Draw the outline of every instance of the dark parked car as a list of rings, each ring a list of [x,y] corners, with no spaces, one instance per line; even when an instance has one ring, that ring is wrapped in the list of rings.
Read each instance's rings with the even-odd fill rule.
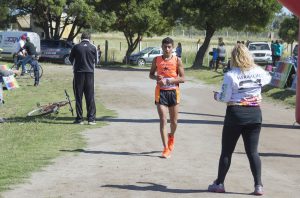
[[[41,54],[40,59],[43,60],[48,61],[61,62],[67,64],[71,64],[69,60],[69,57],[73,44],[70,43],[64,40],[41,40]]]

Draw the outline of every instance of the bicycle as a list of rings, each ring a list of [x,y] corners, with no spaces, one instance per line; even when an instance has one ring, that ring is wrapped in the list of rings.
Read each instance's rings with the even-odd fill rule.
[[[23,74],[29,74],[31,78],[35,78],[34,73],[34,69],[32,65],[33,64],[28,63],[25,66],[25,70],[27,71]],[[43,69],[39,62],[38,61],[38,57],[34,57],[32,61],[37,61],[38,64],[37,64],[39,68],[38,67],[39,73],[39,78],[41,78],[43,74]],[[20,60],[18,61],[13,61],[18,63],[15,64],[15,62],[11,68],[12,69],[14,69],[19,70],[21,63],[22,60]],[[14,57],[14,60],[15,60],[16,57]]]
[[[66,96],[66,100],[64,101],[56,102],[41,106],[38,103],[38,108],[31,111],[26,115],[29,117],[33,117],[42,116],[54,113],[57,114],[59,113],[59,110],[60,108],[69,104],[69,110],[72,114],[73,117],[74,115],[73,109],[69,95],[65,89],[64,91]]]

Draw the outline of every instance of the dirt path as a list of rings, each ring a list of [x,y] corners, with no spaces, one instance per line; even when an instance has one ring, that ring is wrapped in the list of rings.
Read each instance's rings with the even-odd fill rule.
[[[206,192],[207,187],[216,177],[220,147],[221,132],[225,109],[225,105],[212,100],[212,92],[214,88],[195,81],[187,81],[181,88],[183,93],[180,111],[180,119],[176,137],[176,145],[172,158],[167,160],[160,158],[162,146],[158,129],[158,118],[153,100],[154,82],[148,79],[148,71],[130,71],[96,70],[96,84],[101,87],[100,95],[103,102],[109,109],[115,110],[118,114],[117,118],[106,118],[109,125],[101,128],[83,132],[88,141],[88,146],[82,150],[70,151],[65,155],[55,160],[53,165],[44,168],[41,172],[33,173],[25,184],[14,186],[13,190],[2,193],[3,197],[11,198],[16,197],[29,198],[52,197],[87,197],[91,198],[98,197],[187,197],[244,197],[253,191],[253,183],[248,162],[240,139],[232,159],[232,164],[225,183],[226,189],[229,193],[223,194],[215,194]],[[274,197],[299,198],[300,192],[300,130],[292,127],[294,119],[294,110],[278,105],[263,103],[264,124],[260,141],[260,150],[263,168],[262,173],[266,193],[265,197]]]

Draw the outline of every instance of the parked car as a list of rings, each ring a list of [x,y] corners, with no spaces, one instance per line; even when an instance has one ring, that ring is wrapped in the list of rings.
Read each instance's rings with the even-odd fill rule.
[[[153,60],[155,57],[163,55],[163,52],[161,48],[153,47],[148,47],[137,53],[131,54],[129,58],[130,65],[131,64],[136,64],[140,66],[144,66],[146,64],[151,64]],[[175,49],[173,52],[173,55],[176,55]]]
[[[250,44],[249,42],[248,48],[250,51],[254,59],[254,62],[258,64],[271,64],[272,62],[272,53],[270,45],[266,42],[251,42]]]
[[[65,64],[71,64],[69,60],[69,57],[73,44],[70,43],[64,40],[41,40],[41,53],[40,60],[51,61],[57,62],[61,62]]]

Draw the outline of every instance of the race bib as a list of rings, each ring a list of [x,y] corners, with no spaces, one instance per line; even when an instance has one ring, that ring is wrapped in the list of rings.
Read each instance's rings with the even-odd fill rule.
[[[169,83],[165,84],[167,85],[161,86],[160,85],[160,89],[166,89],[167,90],[172,89],[176,89],[177,85],[176,87],[176,84],[172,83],[167,84]],[[172,78],[164,78],[164,80],[168,81],[169,80],[174,79]]]

